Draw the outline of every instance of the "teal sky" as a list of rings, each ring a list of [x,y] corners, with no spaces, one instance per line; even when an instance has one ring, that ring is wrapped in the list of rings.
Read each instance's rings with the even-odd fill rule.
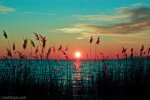
[[[71,45],[70,41],[72,41],[72,43],[76,44],[82,42],[80,45],[74,45],[73,49],[79,48],[82,49],[81,46],[86,44],[85,43],[86,39],[88,39],[90,35],[92,35],[96,36],[100,35],[101,37],[104,33],[102,33],[103,32],[107,33],[108,31],[106,30],[110,30],[110,35],[108,34],[104,35],[102,39],[106,45],[107,44],[114,42],[115,44],[118,40],[119,42],[120,37],[123,38],[122,40],[127,40],[128,41],[132,37],[134,37],[133,42],[135,42],[136,43],[141,35],[137,35],[133,34],[134,32],[123,31],[123,32],[128,32],[126,36],[116,36],[121,33],[122,31],[119,34],[119,32],[113,29],[110,28],[118,25],[124,23],[132,23],[133,21],[132,17],[129,13],[133,11],[129,9],[143,8],[144,7],[149,8],[150,6],[150,0],[0,0],[0,30],[4,29],[9,33],[12,38],[12,41],[21,41],[23,37],[29,37],[27,38],[34,37],[31,32],[36,32],[45,35],[52,42],[48,45],[54,45],[54,44],[58,45],[62,43],[62,41],[67,45]],[[148,45],[148,39],[147,39],[150,35],[148,34],[149,30],[149,27],[145,26],[142,30],[136,31],[135,32],[139,34],[144,33],[142,36],[141,41],[144,37],[145,41],[142,43],[146,43]],[[128,8],[128,12],[123,12],[123,16],[120,12],[119,14],[120,9],[124,9],[123,11]],[[97,28],[99,28],[103,31],[99,33]],[[118,32],[118,34],[111,33],[112,30],[115,32]],[[122,44],[116,44],[119,48]],[[128,45],[125,41],[124,41],[124,45]],[[130,47],[132,43],[129,43],[129,48]],[[99,34],[97,35],[94,34],[97,33]],[[114,37],[116,38],[114,41]],[[148,14],[146,15],[149,15],[149,11]],[[14,39],[19,38],[16,40]],[[122,27],[126,25],[122,24],[124,25]],[[149,18],[148,21],[149,23]],[[107,26],[109,27],[104,27]]]
[[[131,4],[136,4],[140,3],[145,4],[150,4],[150,0],[77,0],[79,1],[73,0],[1,0],[0,3],[1,6],[5,6],[7,7],[14,8],[15,11],[7,14],[1,14],[0,17],[0,27],[6,29],[10,29],[18,31],[18,29],[28,29],[29,32],[34,30],[35,31],[44,32],[48,31],[52,29],[64,27],[71,25],[75,23],[80,23],[75,19],[72,17],[75,15],[83,15],[96,14],[103,13],[105,14],[114,12],[117,8],[123,7],[127,7],[133,5]],[[15,22],[15,26],[14,24]]]

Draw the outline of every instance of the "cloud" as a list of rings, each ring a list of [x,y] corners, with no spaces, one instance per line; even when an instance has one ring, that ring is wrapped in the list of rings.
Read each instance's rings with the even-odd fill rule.
[[[80,28],[75,26],[75,27],[68,28],[58,29],[56,30],[66,33],[79,33],[84,32],[84,29]]]
[[[129,17],[129,15],[125,15],[124,13],[124,15],[118,14],[116,16],[116,14],[109,16],[111,15],[97,14],[95,15],[75,15],[73,16],[80,20],[84,20],[93,21],[114,21],[115,20],[116,21],[120,19],[125,19]]]
[[[5,6],[0,5],[0,14],[7,14],[8,13],[16,11],[15,10],[15,8],[13,8]]]
[[[75,39],[81,40],[84,38],[82,37],[78,37]]]
[[[130,15],[124,14],[120,14],[120,12],[115,13],[110,15],[102,14],[87,15],[76,15],[72,16],[74,17],[80,21],[88,22],[89,24],[89,22],[92,23],[98,23],[102,25],[114,24],[122,22],[122,23],[129,22],[130,21],[129,16],[130,18]]]
[[[90,21],[101,20],[108,22],[106,21],[114,21],[119,20],[118,23],[116,23],[105,25],[103,23],[97,24],[78,24],[74,25],[71,27],[64,28],[62,29],[57,29],[65,33],[81,33],[81,34],[85,33],[90,34],[88,33],[101,34],[105,35],[109,34],[116,35],[139,34],[143,34],[145,32],[150,30],[150,8],[146,7],[142,7],[138,8],[122,8],[118,10],[118,11],[111,15],[88,15],[82,16],[84,15],[78,16],[79,19],[84,20],[92,20]],[[127,21],[124,21],[125,20]]]
[[[140,6],[144,6],[144,4],[142,3],[135,3],[137,4],[133,4],[130,6],[135,6],[139,7]]]
[[[41,15],[56,15],[54,14],[42,12],[22,12],[18,14],[28,14]]]

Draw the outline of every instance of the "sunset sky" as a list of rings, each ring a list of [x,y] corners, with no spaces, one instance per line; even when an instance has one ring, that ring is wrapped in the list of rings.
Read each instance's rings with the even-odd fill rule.
[[[33,32],[35,32],[46,36],[47,42],[47,48],[54,46],[54,44],[57,49],[61,44],[64,50],[68,45],[68,51],[70,58],[74,58],[74,52],[80,51],[83,59],[86,58],[87,53],[89,53],[89,42],[90,36],[94,36],[94,40],[91,45],[92,49],[92,57],[94,57],[95,47],[95,43],[98,36],[100,36],[100,43],[97,47],[97,53],[103,52],[106,55],[108,55],[113,58],[116,54],[121,52],[122,46],[128,48],[128,52],[132,46],[136,52],[139,52],[141,45],[145,45],[145,49],[146,48],[150,47],[150,0],[0,0],[0,33],[3,34],[2,30],[4,29],[8,33],[9,41],[15,43],[20,50],[22,49],[23,38],[30,38],[34,40],[34,36]],[[0,52],[2,51],[4,52],[5,47],[8,46],[7,42],[1,34],[0,39]]]

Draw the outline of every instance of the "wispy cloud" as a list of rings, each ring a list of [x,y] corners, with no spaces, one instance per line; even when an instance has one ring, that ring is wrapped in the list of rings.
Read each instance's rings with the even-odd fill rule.
[[[88,33],[101,34],[105,35],[110,34],[124,35],[131,34],[143,34],[145,32],[150,30],[150,8],[148,7],[140,7],[138,8],[122,8],[118,10],[118,11],[111,15],[81,15],[76,17],[80,19],[81,20],[89,20],[96,21],[94,20],[114,21],[119,20],[119,22],[117,23],[107,25],[99,24],[78,24],[74,25],[71,27],[64,28],[62,29],[57,29],[60,31],[66,33],[81,33],[81,34],[85,33],[90,34]],[[127,21],[124,21],[125,20]]]
[[[15,8],[4,6],[0,5],[0,14],[6,14],[11,12],[15,12]]]
[[[124,14],[122,14],[122,15],[118,13],[117,14],[111,15],[100,14],[90,15],[74,15],[74,17],[80,20],[84,20],[93,21],[116,21],[121,19],[125,19],[131,16]]]
[[[140,6],[144,6],[146,4],[140,3],[135,3],[137,4],[133,4],[130,6],[135,6],[139,7]]]
[[[75,39],[81,40],[84,38],[82,37],[78,37]]]
[[[85,30],[77,26],[74,26],[72,27],[65,28],[59,29],[56,30],[66,33],[80,33],[85,31]]]
[[[33,12],[27,11],[26,12],[22,12],[18,13],[21,14],[32,15],[30,14],[34,15],[55,15],[55,14],[43,12]]]

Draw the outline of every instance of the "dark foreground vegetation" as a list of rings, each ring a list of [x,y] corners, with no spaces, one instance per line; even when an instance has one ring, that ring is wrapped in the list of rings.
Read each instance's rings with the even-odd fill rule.
[[[91,47],[93,40],[92,35],[89,42],[90,47],[89,50],[90,51],[88,55],[87,60],[76,61],[69,59],[68,52],[68,46],[64,50],[61,44],[57,50],[54,45],[46,50],[46,44],[47,42],[46,37],[41,35],[34,32],[35,37],[36,41],[29,39],[24,39],[23,42],[22,49],[20,50],[17,49],[15,43],[11,44],[7,35],[6,31],[3,31],[3,34],[8,43],[8,46],[6,46],[6,54],[1,54],[0,59],[0,93],[1,99],[14,99],[17,97],[23,96],[22,100],[23,99],[34,100],[38,99],[47,100],[130,100],[130,99],[134,100],[138,99],[145,100],[150,100],[149,92],[150,94],[150,48],[146,49],[145,50],[144,45],[142,45],[139,53],[138,53],[131,48],[129,53],[127,53],[127,48],[122,47],[122,51],[116,55],[116,59],[110,59],[102,53],[100,53],[98,49],[96,49],[100,42],[100,36],[95,43],[95,56],[94,60],[91,60],[91,51],[92,53]],[[65,60],[60,60],[60,55],[64,55],[63,56]],[[30,41],[30,44],[27,42]],[[7,98],[5,97],[10,96]],[[101,59],[98,58],[101,57]]]
[[[121,100],[140,99],[138,98],[145,99],[150,99],[149,95],[150,91],[150,57],[135,57],[137,58],[132,58],[116,60],[96,60],[91,61],[91,65],[89,60],[83,61],[70,61],[64,60],[60,61],[52,60],[10,60],[0,60],[0,96],[26,96],[26,99],[38,99],[38,98],[46,100],[104,100]]]

